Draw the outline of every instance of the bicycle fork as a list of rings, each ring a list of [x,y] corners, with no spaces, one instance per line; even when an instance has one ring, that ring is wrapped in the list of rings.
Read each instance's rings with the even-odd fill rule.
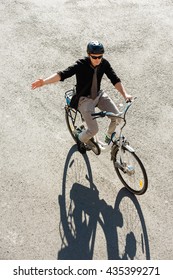
[[[119,140],[117,142],[119,141],[119,143],[117,143],[112,146],[111,155],[111,159],[112,161],[115,156],[115,155],[117,152],[118,149],[119,151],[119,162],[116,158],[115,167],[118,168],[125,173],[127,173],[129,175],[133,175],[135,173],[135,169],[134,169],[133,165],[129,165],[126,161],[123,160],[123,154],[127,151],[131,153],[134,153],[135,151],[125,140],[124,136],[120,136]]]

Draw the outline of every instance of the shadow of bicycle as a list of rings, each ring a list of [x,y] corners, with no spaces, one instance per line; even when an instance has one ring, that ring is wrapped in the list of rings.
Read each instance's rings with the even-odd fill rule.
[[[57,259],[64,260],[81,260],[104,259],[112,260],[129,259],[150,259],[149,244],[144,218],[139,203],[135,196],[130,193],[124,188],[120,190],[117,196],[114,207],[107,204],[105,200],[99,198],[99,192],[93,181],[91,166],[87,155],[81,155],[77,150],[76,145],[69,150],[65,164],[62,186],[62,195],[59,196],[60,214],[60,222],[59,229],[62,242],[61,247],[58,252]],[[105,238],[105,242],[101,239],[98,233],[98,226],[99,225]],[[103,256],[102,251],[107,253]],[[97,245],[101,248],[96,248]]]

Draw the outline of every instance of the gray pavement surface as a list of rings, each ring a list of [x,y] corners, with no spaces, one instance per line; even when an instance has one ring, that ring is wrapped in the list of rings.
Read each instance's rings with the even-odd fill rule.
[[[173,191],[172,187],[173,177],[173,151],[172,147],[173,131],[173,97],[172,93],[173,83],[172,73],[173,65],[173,0],[123,0],[74,1],[64,0],[0,0],[0,118],[1,122],[0,139],[0,260],[23,259],[94,259],[151,259],[164,260],[173,259]],[[129,93],[138,97],[128,116],[128,125],[126,129],[126,135],[145,165],[149,179],[149,188],[144,196],[134,197],[125,190],[114,171],[109,153],[103,153],[98,157],[90,152],[84,157],[76,151],[76,147],[67,129],[64,114],[64,92],[75,84],[75,79],[71,78],[62,83],[51,85],[32,91],[31,84],[37,78],[46,77],[59,70],[63,70],[79,58],[86,55],[86,44],[93,39],[99,39],[105,46],[105,56],[111,63]],[[105,76],[102,86],[117,104],[123,101]],[[107,121],[99,121],[101,136],[106,130]]]

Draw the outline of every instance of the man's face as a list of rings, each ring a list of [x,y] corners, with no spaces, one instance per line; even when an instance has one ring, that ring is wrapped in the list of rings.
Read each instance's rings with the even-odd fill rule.
[[[101,62],[103,55],[104,54],[89,54],[90,59],[91,63],[94,67],[98,66]]]

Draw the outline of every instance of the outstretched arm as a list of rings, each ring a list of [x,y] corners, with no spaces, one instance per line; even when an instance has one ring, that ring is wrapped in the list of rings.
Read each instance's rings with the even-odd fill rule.
[[[43,79],[39,79],[34,82],[33,82],[31,86],[33,90],[44,85],[45,85],[58,82],[61,80],[61,76],[58,74],[56,73],[47,78]]]
[[[115,88],[119,91],[117,92],[120,92],[122,96],[123,96],[125,100],[131,100],[132,98],[132,96],[128,94],[127,93],[122,83],[120,82],[119,82],[115,84]]]

